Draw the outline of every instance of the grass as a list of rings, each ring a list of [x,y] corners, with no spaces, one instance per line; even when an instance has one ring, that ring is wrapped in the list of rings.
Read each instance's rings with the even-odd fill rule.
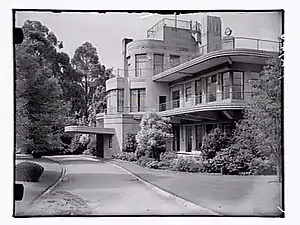
[[[196,174],[178,172],[162,171],[157,171],[142,167],[132,163],[116,161],[113,162],[125,168],[149,182],[163,189],[203,207],[211,209],[224,215],[266,216],[279,216],[280,212],[277,206],[282,208],[281,201],[281,184],[275,181],[277,176],[244,176],[216,175],[196,173]]]

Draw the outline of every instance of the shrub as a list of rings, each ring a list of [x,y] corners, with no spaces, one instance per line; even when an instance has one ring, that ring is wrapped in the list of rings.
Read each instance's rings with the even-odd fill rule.
[[[152,158],[148,158],[150,157],[141,156],[143,157],[140,157],[137,161],[138,164],[145,167],[147,166],[147,163],[154,161],[156,161]]]
[[[136,134],[132,133],[128,132],[130,133],[127,133],[127,137],[126,138],[124,147],[122,151],[125,152],[135,152],[137,147]]]
[[[192,157],[178,157],[177,159],[173,159],[173,160],[170,166],[172,170],[176,171],[189,172],[202,172],[203,170],[203,166],[201,161],[198,161],[196,160]]]
[[[44,153],[41,151],[39,151],[35,150],[31,152],[31,155],[35,158],[41,158],[42,157]]]
[[[115,154],[114,155],[113,153],[112,158],[117,159],[128,161],[133,162],[131,161],[136,161],[137,159],[135,153],[123,152]]]
[[[161,153],[160,160],[163,161],[167,161],[172,160],[178,158],[178,155],[174,152],[172,151],[168,151],[166,152],[162,154]]]
[[[38,182],[40,178],[40,177],[44,171],[44,168],[41,166],[35,163],[27,162],[22,162],[18,164],[17,164],[15,168],[16,181],[21,181],[34,182]]]
[[[169,119],[164,117],[159,116],[156,112],[149,112],[144,114],[142,118],[136,138],[138,144],[136,154],[138,158],[145,156],[151,158],[155,158],[158,162],[160,159],[160,154],[166,151],[166,143],[172,136],[171,128],[172,126]]]
[[[231,142],[231,137],[223,132],[218,128],[217,128],[213,130],[208,134],[204,135],[202,142],[202,146],[201,149],[203,158],[207,160],[207,159],[211,159],[215,157],[218,152],[225,148],[229,146]]]

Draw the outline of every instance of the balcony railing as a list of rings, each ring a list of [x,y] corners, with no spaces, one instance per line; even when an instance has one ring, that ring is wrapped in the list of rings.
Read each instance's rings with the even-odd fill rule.
[[[99,112],[102,113],[104,113],[106,115],[112,115],[120,113],[128,114],[131,113],[142,113],[147,111],[149,109],[146,107],[111,107],[113,108],[109,108],[103,109]]]
[[[251,97],[254,94],[251,92],[223,92],[219,93],[208,93],[201,95],[193,95],[186,98],[181,98],[164,103],[158,105],[157,108],[158,111],[163,111],[170,110],[178,108],[192,107],[200,105],[215,104],[228,104],[228,99],[229,101],[234,100],[243,100]]]
[[[281,46],[281,42],[277,41],[260,39],[255,38],[243,37],[228,37],[219,42],[214,42],[204,45],[198,47],[198,51],[191,55],[188,59],[184,61],[180,60],[180,64],[184,63],[198,57],[206,54],[212,52],[220,50],[241,49],[249,49],[261,51],[279,52]],[[153,64],[151,68],[141,68],[137,69],[135,68],[126,70],[122,69],[114,69],[112,72],[113,76],[124,77],[126,71],[130,77],[137,77],[148,76],[150,72],[152,76],[167,70],[178,65],[178,63],[173,64],[170,62],[165,62],[164,64],[158,65],[153,69]],[[218,45],[219,43],[219,47],[215,47]]]

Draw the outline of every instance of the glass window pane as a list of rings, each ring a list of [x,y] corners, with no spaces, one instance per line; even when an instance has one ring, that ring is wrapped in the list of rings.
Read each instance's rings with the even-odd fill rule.
[[[180,56],[176,55],[170,55],[170,66],[172,67],[176,66],[180,64]]]
[[[138,54],[136,55],[135,56],[135,76],[137,77],[145,75],[146,70],[147,66],[147,55],[145,54]]]
[[[154,54],[154,74],[157,74],[163,71],[164,57],[164,55],[160,54]]]

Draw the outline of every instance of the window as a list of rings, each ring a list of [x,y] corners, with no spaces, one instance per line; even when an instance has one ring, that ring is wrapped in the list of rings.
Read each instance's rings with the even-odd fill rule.
[[[165,111],[166,109],[166,96],[159,96],[159,111]]]
[[[130,111],[133,112],[144,112],[145,110],[145,89],[131,89],[130,92]]]
[[[180,56],[176,55],[170,55],[170,66],[173,67],[174,67],[180,64]]]
[[[206,78],[207,84],[207,101],[210,102],[216,101],[217,82],[217,76],[215,75],[211,76]]]
[[[147,55],[145,54],[136,54],[135,57],[135,76],[138,77],[143,76],[145,74],[147,66]]]
[[[111,148],[112,148],[112,138],[111,134],[108,138],[108,147]]]
[[[116,90],[112,90],[107,93],[107,113],[109,114],[113,114],[117,112],[123,112],[124,108],[124,90],[122,89],[118,89]]]
[[[121,89],[117,91],[117,111],[119,112],[123,112],[124,108],[124,90],[122,89],[121,91]]]
[[[235,99],[243,99],[244,97],[244,76],[243,72],[233,72],[233,77],[232,94],[232,98]]]
[[[178,90],[174,91],[172,93],[172,108],[176,108],[180,107],[180,91]]]
[[[195,82],[196,101],[196,104],[198,104],[202,103],[202,89],[203,81],[202,79]]]
[[[187,102],[191,97],[192,95],[192,90],[191,83],[189,83],[185,85],[185,96]]]
[[[163,72],[164,56],[163,54],[154,54],[154,75],[159,73]]]
[[[230,72],[225,72],[227,73],[223,73],[222,76],[222,93],[223,93],[222,97],[223,99],[227,99],[230,98]]]
[[[199,125],[197,126],[196,127],[196,149],[200,150],[201,149],[202,141],[202,136],[203,138],[202,131],[202,127],[203,126]]]
[[[206,134],[209,134],[213,129],[217,128],[217,124],[215,123],[213,124],[205,124],[205,130]]]

